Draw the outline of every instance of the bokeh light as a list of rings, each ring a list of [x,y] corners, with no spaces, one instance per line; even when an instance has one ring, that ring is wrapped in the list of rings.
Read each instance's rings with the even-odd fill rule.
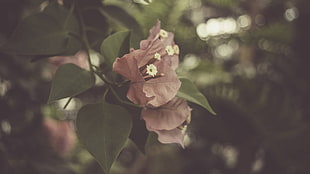
[[[298,19],[299,14],[298,9],[295,7],[291,7],[293,8],[289,8],[285,10],[284,16],[286,20],[290,22],[296,19],[297,17]]]
[[[239,27],[236,20],[234,18],[230,17],[226,18],[213,18],[209,19],[206,23],[201,23],[197,26],[196,31],[199,37],[203,40],[207,40],[211,37],[223,35],[232,34],[239,32]]]

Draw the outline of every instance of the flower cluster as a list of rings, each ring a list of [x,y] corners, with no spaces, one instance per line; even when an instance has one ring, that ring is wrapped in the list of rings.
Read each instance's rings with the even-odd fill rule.
[[[129,53],[120,58],[117,58],[113,64],[113,70],[131,81],[127,96],[128,99],[137,104],[146,107],[142,110],[141,117],[146,121],[146,128],[150,131],[156,132],[158,135],[158,140],[163,143],[178,143],[184,146],[183,141],[187,124],[190,122],[190,108],[185,100],[175,97],[181,85],[181,83],[175,71],[179,63],[179,47],[175,44],[173,39],[174,37],[173,33],[164,30],[160,28],[160,21],[158,21],[156,25],[150,30],[150,34],[148,38],[140,42],[140,49],[135,50],[131,49]]]
[[[48,58],[49,68],[50,73],[51,71],[52,76],[54,75],[58,67],[59,67],[64,64],[71,63],[76,65],[84,69],[88,70],[89,68],[88,60],[88,56],[86,52],[81,50],[74,55],[72,56],[56,56],[50,57]]]
[[[52,146],[52,147],[60,156],[65,157],[71,153],[74,148],[76,144],[76,139],[74,127],[71,121],[57,121],[50,119],[44,119],[43,122],[43,127],[46,132],[45,132]]]
[[[186,132],[187,126],[190,122],[191,118],[191,109],[185,100],[175,97],[170,101],[166,104],[161,106],[158,108],[144,108],[141,113],[142,119],[144,119],[146,123],[146,128],[150,131],[157,133],[159,141],[163,143],[179,143],[184,148],[184,137]]]

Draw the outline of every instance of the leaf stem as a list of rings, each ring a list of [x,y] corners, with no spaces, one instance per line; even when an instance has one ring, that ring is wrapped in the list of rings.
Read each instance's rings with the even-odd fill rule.
[[[93,72],[105,83],[109,85],[112,85],[114,83],[112,82],[111,81],[107,79],[105,75],[98,72],[99,71],[94,70]]]
[[[63,109],[66,109],[69,104],[71,101],[73,97],[70,97],[64,106]]]
[[[143,107],[133,103],[122,100],[118,95],[111,85],[110,84],[109,89],[110,89],[112,93],[120,103],[135,107],[139,108],[143,108]]]
[[[108,89],[107,87],[103,95],[103,99],[105,99],[109,91],[109,87]]]
[[[78,6],[76,9],[82,32],[82,42],[88,56],[88,60],[90,71],[96,74],[104,83],[108,85],[108,88],[113,94],[118,101],[123,104],[135,107],[142,108],[142,107],[133,103],[122,100],[117,93],[113,88],[113,85],[114,83],[108,79],[105,75],[99,72],[97,67],[96,66],[92,64],[90,56],[90,52],[89,52],[91,49],[87,36],[86,32],[89,28],[84,24],[84,22],[83,18],[81,14],[81,10]],[[108,89],[107,92],[105,94],[108,92]]]
[[[84,47],[86,50],[86,55],[87,53],[89,67],[91,72],[95,72],[94,71],[91,60],[90,53],[91,48],[87,37],[86,30],[88,29],[86,29],[87,27],[84,22],[83,17],[81,14],[81,10],[78,6],[76,9],[78,18],[80,23],[81,32],[82,38],[82,43]]]
[[[69,10],[69,13],[65,20],[64,24],[63,29],[67,29],[66,28],[68,24],[68,20],[69,22],[70,17],[72,17],[75,7],[75,3],[72,3],[72,4]]]

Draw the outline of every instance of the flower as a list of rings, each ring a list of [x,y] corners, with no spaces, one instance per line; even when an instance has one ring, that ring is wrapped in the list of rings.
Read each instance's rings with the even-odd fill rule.
[[[82,68],[87,69],[89,68],[88,61],[88,56],[86,52],[84,51],[78,51],[75,55],[71,56],[56,56],[50,57],[48,58],[48,62],[57,68],[62,65],[68,63],[72,63]]]
[[[174,70],[178,67],[179,61],[179,56],[178,58],[179,52],[179,48],[174,42],[174,35],[172,32],[168,32],[160,28],[160,21],[158,20],[155,26],[150,29],[150,34],[146,41],[144,40],[140,42],[140,48],[142,49],[146,49],[150,47],[159,43],[161,43],[165,49],[163,50],[167,53],[164,53],[169,55],[171,56],[167,59],[164,59],[169,66]],[[177,49],[176,51],[174,50]]]
[[[140,42],[140,49],[135,50],[131,49],[130,53],[126,54],[121,58],[117,58],[113,64],[113,70],[131,81],[127,96],[134,103],[144,106],[141,113],[141,118],[145,121],[147,130],[157,133],[159,141],[163,143],[177,143],[184,147],[184,137],[186,133],[187,126],[190,122],[191,116],[191,109],[185,100],[175,97],[181,85],[181,83],[175,71],[178,66],[179,60],[179,47],[173,42],[174,34],[160,28],[160,21],[158,21],[155,26],[150,29],[150,34],[148,38]]]
[[[158,21],[156,25],[150,30],[150,35],[147,40],[140,41],[140,49],[135,50],[133,49],[127,54],[120,58],[117,58],[113,64],[113,70],[131,81],[131,83],[127,95],[128,99],[137,104],[150,107],[158,107],[170,101],[176,94],[181,85],[181,83],[175,71],[178,65],[178,54],[174,53],[174,48],[176,45],[173,40],[173,34],[160,29],[160,22]],[[171,47],[172,53],[166,50]],[[162,32],[166,32],[166,34],[161,34]]]
[[[48,60],[48,66],[47,71],[49,72],[46,72],[47,78],[52,78],[58,68],[59,67],[64,64],[71,63],[76,65],[84,69],[88,70],[89,68],[88,60],[88,56],[86,52],[81,50],[82,51],[78,51],[75,55],[71,56],[57,56],[49,57]]]
[[[191,109],[185,100],[176,97],[169,101],[168,103],[157,108],[144,108],[141,113],[142,120],[145,120],[147,130],[155,132],[158,136],[158,140],[162,143],[177,143],[184,147],[184,137],[186,133],[187,126],[190,122],[191,116]]]
[[[43,123],[43,127],[46,131],[46,134],[50,142],[52,147],[59,155],[64,157],[70,154],[74,148],[76,143],[76,140],[74,128],[72,122],[68,121],[58,121],[50,119],[44,119]]]

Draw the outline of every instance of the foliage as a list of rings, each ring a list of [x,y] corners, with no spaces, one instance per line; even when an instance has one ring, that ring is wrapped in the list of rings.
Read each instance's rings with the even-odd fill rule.
[[[15,53],[21,55],[54,55],[61,54],[63,55],[68,54],[72,54],[79,50],[81,44],[76,36],[80,34],[78,22],[76,18],[73,14],[73,9],[69,10],[54,3],[45,8],[45,9],[42,13],[34,14],[26,18],[21,22],[12,35],[10,39],[2,48],[3,52],[8,52]]]
[[[59,67],[59,68],[55,74],[55,76],[51,86],[50,97],[49,95],[48,103],[50,103],[56,100],[62,99],[68,97],[73,97],[76,95],[81,93],[94,86],[95,84],[95,80],[93,74],[73,64],[64,64],[63,66]]]
[[[78,113],[77,121],[77,125],[78,135],[81,141],[92,155],[94,156],[103,168],[106,173],[109,173],[111,167],[113,163],[116,159],[124,146],[131,131],[132,125],[131,117],[127,110],[119,106],[106,103],[102,103],[94,104],[84,106]]]

